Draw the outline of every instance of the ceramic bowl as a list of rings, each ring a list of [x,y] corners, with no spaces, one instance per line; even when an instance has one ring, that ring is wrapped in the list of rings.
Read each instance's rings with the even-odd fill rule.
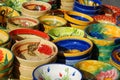
[[[77,6],[86,10],[91,10],[100,9],[100,5],[102,4],[100,0],[90,0],[90,3],[92,1],[98,4],[96,5],[98,6],[89,5],[85,4],[81,4],[80,1],[82,0],[75,0],[74,2],[74,6]]]
[[[97,9],[93,10],[91,10],[87,9],[89,10],[85,9],[81,8],[83,7],[73,6],[73,10],[79,12],[92,16],[98,15],[98,11],[101,9],[95,10]]]
[[[9,34],[12,39],[16,41],[19,41],[24,39],[28,39],[31,38],[29,39],[34,38],[41,39],[42,38],[48,40],[50,40],[50,36],[49,38],[48,34],[45,33],[37,30],[29,29],[16,29],[11,31],[10,30]]]
[[[81,61],[75,64],[75,67],[78,69],[83,70],[89,72],[94,75],[95,75],[95,76],[97,79],[98,80],[110,79],[113,80],[119,80],[120,77],[118,69],[117,69],[113,66],[108,63],[105,63],[101,61],[93,60],[83,60],[85,61]]]
[[[119,57],[120,53],[119,55],[120,51],[120,46],[119,46],[115,48],[114,48],[111,55],[111,59],[110,63],[114,66],[120,70],[120,55]]]
[[[44,25],[45,31],[43,31],[47,33],[50,29],[57,27],[63,26],[66,25],[67,21],[63,18],[58,16],[50,15],[46,15],[44,16],[43,16],[39,18],[40,22]]]
[[[36,68],[35,69],[33,72],[33,80],[43,79],[48,80],[65,80],[63,79],[68,80],[81,80],[82,79],[82,75],[81,72],[80,72],[76,69],[73,67],[63,64],[47,64],[45,65],[39,66]]]
[[[112,24],[98,23],[94,23],[96,24],[92,24],[88,26],[85,30],[86,34],[87,32],[87,37],[92,40],[95,44],[97,44],[101,46],[106,46],[113,45],[114,44],[116,39],[120,37],[119,30],[120,32],[120,28],[117,26]]]
[[[8,19],[7,26],[8,31],[14,30],[17,29],[24,28],[37,29],[39,28],[39,20],[35,18],[24,16],[15,16],[17,17],[12,17]]]
[[[6,29],[7,23],[7,19],[10,17],[16,16],[20,16],[19,12],[18,12],[12,8],[7,6],[0,6],[0,14],[1,12],[0,19],[0,29],[5,29],[3,30],[8,31]]]
[[[85,37],[85,34],[83,30],[75,28],[69,27],[58,27],[54,28],[48,31],[48,34],[53,40],[59,38],[59,37],[68,36],[78,36]],[[61,31],[62,31],[62,32],[61,33]]]
[[[22,4],[22,8],[21,11],[22,15],[32,17],[37,18],[44,15],[50,10],[51,10],[51,5],[49,3],[41,1],[27,1],[29,2],[25,2]]]
[[[89,59],[91,55],[91,53],[90,53],[93,47],[93,44],[89,39],[76,36],[68,36],[70,37],[67,36],[65,37],[61,37],[53,40],[53,41],[56,45],[58,48],[58,53],[57,62],[59,63],[63,63],[68,65],[72,65],[72,66],[77,62],[81,60]]]
[[[64,18],[71,23],[78,25],[80,25],[84,26],[89,25],[92,21],[93,23],[93,18],[90,16],[86,14],[75,11],[68,11],[64,13]]]
[[[95,15],[97,16],[93,16],[94,20],[100,23],[103,23],[114,24],[114,25],[118,23],[117,22],[116,18],[112,16],[100,15]]]
[[[4,69],[5,70],[12,66],[13,60],[14,60],[14,56],[12,52],[6,48],[0,47],[0,54],[1,54],[0,58],[1,56],[0,60],[1,64],[0,65],[0,71],[3,71],[4,73]]]
[[[56,57],[58,50],[56,46],[56,45],[49,41],[44,39],[24,39],[26,40],[22,40],[18,42],[17,42],[12,46],[11,51],[13,52],[17,59],[20,64],[26,66],[32,67],[36,67],[36,66],[52,62],[56,60]]]

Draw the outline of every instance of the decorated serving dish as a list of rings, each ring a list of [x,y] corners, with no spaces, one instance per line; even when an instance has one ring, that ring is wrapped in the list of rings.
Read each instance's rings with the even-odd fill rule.
[[[120,79],[120,75],[118,70],[113,66],[107,63],[101,62],[102,61],[92,60],[83,60],[85,61],[81,61],[76,64],[75,65],[76,68],[82,70],[84,70],[91,73],[96,76],[97,80],[119,80]]]

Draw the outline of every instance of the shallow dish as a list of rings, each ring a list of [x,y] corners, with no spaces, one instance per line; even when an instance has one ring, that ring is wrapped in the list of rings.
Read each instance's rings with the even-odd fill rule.
[[[85,37],[85,34],[83,30],[75,28],[69,27],[58,27],[54,28],[48,31],[48,35],[53,39],[56,39],[60,37],[67,36],[78,36]]]
[[[96,76],[97,80],[111,79],[112,80],[119,80],[120,76],[119,77],[119,72],[114,66],[110,65],[110,64],[95,60],[83,60],[85,61],[81,61],[76,64],[75,65],[76,68],[82,70],[89,72],[94,75]]]
[[[80,71],[79,71],[73,67],[63,64],[58,64],[54,63],[56,64],[48,64],[40,66],[39,66],[36,68],[35,69],[33,72],[33,80],[43,79],[48,80],[57,80],[55,79],[60,80],[58,79],[63,80],[81,80],[82,79],[82,75]]]

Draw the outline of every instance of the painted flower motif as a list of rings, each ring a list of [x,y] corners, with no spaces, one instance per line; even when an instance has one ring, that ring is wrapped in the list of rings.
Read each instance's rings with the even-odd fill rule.
[[[107,72],[102,71],[98,74],[96,76],[97,80],[115,80],[119,77],[118,76],[116,69],[112,69],[112,70],[105,71]]]

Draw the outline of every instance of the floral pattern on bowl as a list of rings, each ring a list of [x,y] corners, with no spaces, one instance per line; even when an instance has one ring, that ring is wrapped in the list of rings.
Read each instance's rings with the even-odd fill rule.
[[[80,72],[76,69],[73,67],[62,64],[45,64],[47,65],[40,66],[36,68],[33,72],[33,80],[81,80],[82,77],[81,72]]]

